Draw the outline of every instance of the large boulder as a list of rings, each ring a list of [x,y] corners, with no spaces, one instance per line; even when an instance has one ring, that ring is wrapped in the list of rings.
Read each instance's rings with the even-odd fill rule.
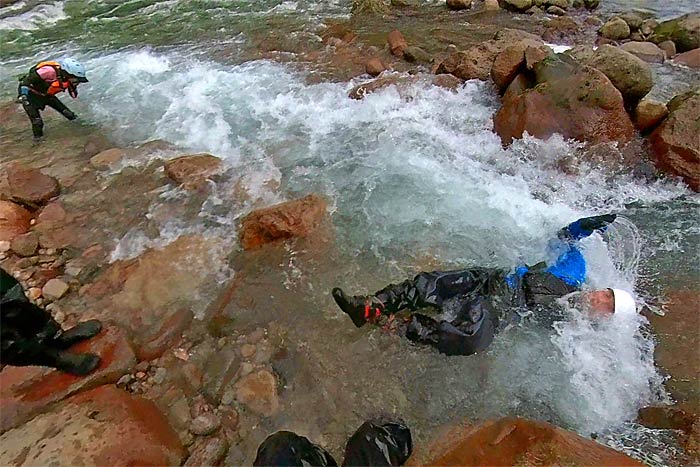
[[[541,49],[542,53],[546,55],[547,51],[551,53],[551,49],[545,46],[539,41],[534,41],[525,39],[507,47],[498,54],[495,59],[491,68],[490,75],[495,84],[502,90],[505,90],[518,73],[525,63],[525,52],[528,48]]]
[[[628,24],[622,18],[616,17],[607,22],[600,28],[599,33],[605,38],[613,40],[621,40],[625,39],[629,37],[631,32]]]
[[[650,138],[655,155],[657,167],[668,174],[680,176],[693,190],[700,191],[700,133],[700,92],[696,92],[681,100],[672,101],[669,105],[670,115],[652,134]]]
[[[166,162],[164,169],[166,176],[177,183],[187,186],[193,186],[208,178],[222,170],[222,161],[211,154],[199,154],[183,156],[172,159]]]
[[[326,214],[327,202],[318,195],[312,194],[306,197],[251,212],[242,219],[239,237],[243,249],[252,249],[274,241],[296,237],[304,237],[318,227]]]
[[[683,52],[698,48],[700,48],[700,13],[689,13],[678,18],[660,23],[656,28],[650,39],[657,44],[667,40],[672,40],[675,44],[678,52]]]
[[[673,58],[673,62],[681,64],[686,66],[690,68],[700,68],[700,47],[687,52],[681,53],[677,55]]]
[[[603,45],[596,50],[592,58],[588,64],[597,69],[607,76],[616,88],[622,93],[625,103],[633,106],[649,93],[653,85],[652,73],[649,64],[628,52],[610,45]]]
[[[410,466],[428,465],[433,466],[505,466],[538,467],[550,466],[585,467],[593,466],[604,467],[640,467],[644,465],[622,453],[591,440],[544,422],[534,421],[518,418],[505,418],[495,421],[488,421],[473,427],[458,427],[445,433],[427,449],[417,450],[405,465]]]
[[[45,414],[40,415],[24,425],[4,433],[0,439],[0,464],[5,465],[23,466],[50,465],[79,466],[179,466],[184,456],[184,450],[178,437],[154,403],[144,398],[132,395],[113,386],[102,387],[74,396]]]
[[[95,338],[76,344],[70,351],[95,353],[101,357],[100,365],[90,375],[79,377],[44,367],[17,367],[7,366],[0,373],[0,394],[2,405],[0,413],[0,432],[3,432],[28,420],[41,411],[47,406],[79,392],[102,385],[116,382],[136,364],[135,355],[123,331],[115,326],[108,326]]]
[[[60,191],[60,186],[57,180],[50,176],[44,174],[39,170],[24,167],[18,164],[14,164],[7,168],[6,174],[0,182],[0,196],[6,199],[35,208],[44,204],[52,198],[58,195]]]
[[[634,136],[634,127],[625,109],[621,94],[604,74],[596,69],[583,65],[562,54],[540,61],[534,68],[536,78],[535,87],[524,87],[522,79],[514,81],[504,95],[502,106],[494,116],[494,128],[501,138],[504,144],[509,144],[513,138],[521,138],[524,132],[539,138],[547,138],[557,132],[566,138],[573,138],[580,141],[596,143],[614,141],[627,142]]]
[[[25,233],[29,230],[31,221],[33,216],[30,212],[21,206],[12,202],[0,200],[0,241],[5,241],[10,242],[17,236]]]
[[[645,42],[631,41],[620,46],[620,48],[648,63],[663,63],[665,59],[665,52],[652,42]]]
[[[477,79],[484,80],[489,79],[492,65],[501,48],[497,45],[495,41],[489,40],[471,47],[464,51],[460,51],[450,54],[438,67],[436,73],[441,74],[445,73],[454,75],[463,80]]]

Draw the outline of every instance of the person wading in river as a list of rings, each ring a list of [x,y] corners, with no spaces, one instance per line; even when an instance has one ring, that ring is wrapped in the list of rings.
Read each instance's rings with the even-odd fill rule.
[[[92,320],[81,323],[65,332],[48,312],[29,302],[17,280],[0,267],[0,368],[5,365],[18,366],[47,366],[76,375],[87,375],[101,363],[99,356],[88,353],[72,353],[65,350],[74,344],[97,335],[103,329],[99,320]]]
[[[370,296],[349,296],[339,288],[332,289],[332,296],[342,311],[348,314],[355,326],[360,327],[369,322],[376,323],[386,315],[392,320],[395,313],[405,309],[412,310],[429,307],[439,309],[446,318],[439,321],[427,315],[414,313],[406,320],[398,320],[398,331],[412,341],[432,346],[447,355],[469,355],[486,349],[492,342],[496,333],[521,315],[514,310],[551,308],[559,298],[571,294],[569,299],[593,316],[608,316],[614,314],[636,314],[636,303],[629,292],[619,289],[608,289],[580,292],[586,278],[586,262],[578,246],[578,241],[589,236],[596,231],[604,231],[617,217],[613,214],[579,219],[559,231],[556,240],[550,245],[559,255],[552,266],[542,262],[532,266],[520,266],[513,271],[480,267],[451,271],[423,272],[399,284],[391,284]],[[497,310],[509,310],[499,314]]]
[[[50,61],[41,62],[29,70],[27,74],[19,78],[18,95],[18,100],[22,105],[31,122],[34,139],[38,140],[43,137],[43,128],[44,124],[40,112],[48,106],[56,110],[69,120],[75,120],[78,116],[57,98],[57,94],[67,91],[73,99],[78,97],[77,88],[79,84],[88,82],[83,65],[75,59],[67,58],[58,62]]]

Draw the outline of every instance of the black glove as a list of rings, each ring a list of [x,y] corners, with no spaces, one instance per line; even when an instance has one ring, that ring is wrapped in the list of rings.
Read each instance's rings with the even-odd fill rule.
[[[616,219],[616,214],[608,214],[602,215],[578,219],[577,221],[573,222],[566,227],[560,230],[559,235],[558,233],[559,238],[566,240],[579,240],[592,234],[596,230],[605,230],[606,227]]]
[[[69,120],[75,120],[77,117],[77,115],[73,112],[68,109],[64,109],[62,113],[64,117],[68,119]]]

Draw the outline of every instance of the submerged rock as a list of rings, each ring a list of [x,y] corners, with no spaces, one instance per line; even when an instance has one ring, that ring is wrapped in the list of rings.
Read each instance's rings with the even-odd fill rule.
[[[647,95],[653,86],[651,68],[646,62],[620,48],[608,45],[603,45],[596,50],[588,64],[597,69],[607,76],[616,88],[621,92],[625,102],[630,105],[634,105]]]
[[[681,99],[673,100],[669,104],[670,116],[651,134],[650,139],[655,154],[657,167],[668,174],[680,176],[693,190],[700,191],[700,138],[700,92],[696,92]]]
[[[177,183],[187,186],[191,186],[209,178],[222,170],[222,160],[212,155],[211,154],[199,154],[183,156],[167,161],[164,168],[166,176]]]
[[[250,249],[259,247],[267,243],[294,237],[305,237],[319,226],[326,214],[327,202],[318,195],[312,194],[306,197],[251,212],[242,219],[241,224],[239,238],[241,244],[244,249]]]
[[[8,201],[0,200],[0,241],[11,241],[17,236],[25,233],[29,230],[31,221],[33,217],[31,213],[20,205]]]
[[[418,451],[407,461],[406,466],[430,465],[435,466],[521,466],[525,467],[548,466],[586,467],[595,465],[601,467],[640,467],[644,465],[622,453],[591,440],[544,422],[535,421],[518,418],[505,418],[495,421],[488,421],[472,427],[460,427],[448,433],[435,442],[431,448],[422,452]]]
[[[675,44],[678,52],[684,52],[698,48],[700,48],[700,13],[689,13],[678,18],[663,22],[658,25],[650,39],[652,42],[659,43],[668,40],[672,40]]]
[[[361,100],[366,96],[386,87],[394,85],[399,86],[407,82],[407,79],[399,76],[388,76],[380,78],[355,86],[349,93],[348,97],[355,100]]]
[[[162,414],[152,402],[111,386],[103,386],[91,391],[72,397],[49,412],[38,416],[23,426],[7,432],[0,437],[0,464],[5,465],[27,466],[32,465],[78,465],[82,466],[97,465],[121,466],[140,465],[180,465],[185,452],[176,434],[171,428]]]
[[[577,62],[563,55],[544,59],[535,66],[536,81],[533,87],[523,87],[527,80],[514,80],[504,96],[502,105],[494,117],[494,128],[501,138],[504,144],[510,144],[513,138],[521,138],[524,132],[539,138],[547,138],[557,132],[566,138],[573,138],[580,141],[597,143],[613,141],[628,142],[634,134],[634,128],[625,108],[621,94],[603,73],[593,68],[581,65]]]

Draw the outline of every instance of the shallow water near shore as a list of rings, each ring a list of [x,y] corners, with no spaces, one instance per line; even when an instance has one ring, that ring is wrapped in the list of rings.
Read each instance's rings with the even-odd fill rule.
[[[490,84],[470,81],[455,93],[432,86],[422,74],[403,89],[388,88],[357,102],[346,98],[349,90],[360,81],[310,84],[308,68],[266,60],[215,61],[203,43],[227,41],[230,50],[243,52],[248,35],[276,20],[290,30],[299,27],[313,35],[322,18],[348,15],[348,2],[193,2],[128,2],[115,6],[103,2],[51,2],[61,13],[21,20],[24,28],[11,28],[14,14],[0,19],[0,36],[10,46],[0,54],[0,77],[5,82],[52,47],[84,58],[91,79],[72,108],[123,146],[161,138],[190,151],[205,151],[222,158],[228,170],[199,213],[167,218],[155,215],[181,199],[181,191],[164,191],[150,212],[157,234],[137,226],[114,243],[111,260],[133,258],[149,247],[160,247],[187,233],[225,239],[224,247],[236,249],[235,220],[252,208],[315,192],[328,197],[335,236],[328,253],[320,254],[301,242],[268,254],[246,270],[251,304],[232,303],[224,313],[243,329],[272,325],[288,350],[275,369],[285,381],[282,413],[251,430],[239,453],[232,450],[229,460],[240,465],[268,432],[283,428],[299,430],[322,443],[337,447],[364,418],[386,411],[405,418],[420,440],[428,440],[435,427],[458,420],[514,415],[547,420],[583,434],[610,434],[605,442],[657,465],[669,465],[671,452],[647,441],[658,434],[630,424],[641,406],[668,400],[653,360],[654,341],[643,315],[627,321],[591,323],[576,314],[550,328],[532,320],[501,335],[485,355],[448,358],[367,326],[357,331],[327,295],[333,285],[355,293],[372,291],[426,269],[445,269],[478,265],[499,267],[538,262],[555,230],[584,215],[614,211],[630,218],[638,229],[621,224],[606,235],[611,252],[597,235],[583,243],[591,268],[591,286],[637,287],[642,298],[652,303],[670,274],[685,284],[698,276],[698,197],[674,181],[649,182],[620,167],[579,162],[565,175],[560,170],[588,148],[556,137],[543,141],[527,138],[504,150],[490,126],[499,98]],[[234,187],[247,193],[241,203],[229,202]],[[192,30],[167,21],[174,17],[191,19]],[[164,27],[152,33],[142,17],[159,21]],[[201,5],[218,12],[205,18],[196,14]],[[619,152],[612,146],[605,152],[615,159]],[[209,304],[203,296],[196,312]],[[64,122],[48,131],[61,131]],[[665,8],[660,15],[677,13]]]

